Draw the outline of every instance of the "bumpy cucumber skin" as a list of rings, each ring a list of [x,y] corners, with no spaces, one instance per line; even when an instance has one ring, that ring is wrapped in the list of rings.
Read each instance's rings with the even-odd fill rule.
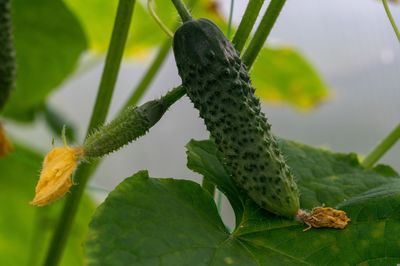
[[[119,116],[111,122],[101,127],[88,136],[84,144],[84,155],[87,157],[101,157],[119,149],[147,133],[151,127],[159,121],[168,108],[168,106],[164,103],[162,99],[150,101],[138,107],[129,107]]]
[[[2,109],[7,100],[9,96],[10,92],[14,86],[15,76],[15,54],[13,44],[12,30],[11,13],[11,0],[0,0],[0,110]]]
[[[224,154],[226,167],[237,184],[260,206],[278,215],[293,217],[299,209],[299,193],[293,176],[282,155],[277,143],[270,130],[270,125],[261,110],[259,99],[255,96],[246,67],[239,57],[238,53],[215,24],[205,18],[186,22],[176,31],[173,44],[174,52],[179,72],[188,95],[204,120],[220,151]]]

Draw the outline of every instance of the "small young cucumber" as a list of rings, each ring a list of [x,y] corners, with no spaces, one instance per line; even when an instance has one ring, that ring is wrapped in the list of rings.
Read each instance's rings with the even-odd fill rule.
[[[0,110],[2,109],[8,98],[11,90],[14,86],[15,78],[15,54],[13,44],[12,30],[11,13],[11,0],[0,0]]]
[[[183,86],[178,86],[159,99],[154,100],[147,102],[139,107],[133,106],[127,108],[116,118],[108,124],[102,126],[97,129],[87,137],[83,146],[83,152],[85,157],[100,157],[117,150],[129,143],[146,134],[152,126],[154,126],[162,117],[169,107],[184,95],[186,90]]]
[[[254,94],[254,90],[251,84],[248,73],[237,52],[216,25],[205,19],[197,19],[183,23],[174,35],[173,48],[178,69],[188,95],[204,120],[207,127],[219,149],[224,155],[224,163],[238,186],[245,190],[250,198],[262,207],[278,215],[287,216],[295,216],[299,209],[299,193],[293,176],[282,154],[274,137],[271,133],[269,125],[265,116],[262,112],[259,100]]]
[[[97,129],[85,140],[84,147],[84,156],[89,157],[100,157],[117,150],[136,139],[146,134],[149,129],[156,123],[158,122],[168,108],[163,102],[161,98],[160,100],[156,100],[150,101],[138,107],[129,107],[115,119],[109,123]]]

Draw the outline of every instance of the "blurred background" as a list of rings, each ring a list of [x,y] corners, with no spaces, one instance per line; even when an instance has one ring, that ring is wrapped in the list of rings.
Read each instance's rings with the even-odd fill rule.
[[[362,157],[400,121],[400,46],[390,25],[380,1],[368,0],[342,0],[330,1],[308,0],[288,0],[267,42],[268,46],[273,49],[284,48],[302,55],[307,64],[304,68],[311,67],[319,76],[316,87],[318,97],[296,102],[297,94],[288,94],[284,97],[271,93],[272,97],[268,97],[268,91],[262,93],[267,94],[262,108],[271,122],[274,134],[311,145],[327,148],[340,152],[356,152]],[[170,109],[160,122],[144,137],[107,157],[98,169],[90,184],[89,191],[101,201],[120,181],[141,169],[148,169],[151,176],[182,178],[201,182],[201,177],[186,168],[185,144],[191,139],[206,139],[208,135],[203,122],[189,100],[185,97]],[[82,142],[92,110],[103,66],[104,53],[86,52],[80,59],[78,67],[49,97],[49,104],[65,117],[76,128],[78,144]],[[157,48],[152,47],[124,60],[112,102],[109,120],[116,114],[144,73],[156,54]],[[43,116],[38,116],[33,126],[6,120],[7,129],[14,139],[44,153],[50,149],[54,134],[46,125]],[[159,97],[181,82],[174,61],[172,52],[140,102]],[[381,161],[400,171],[400,145],[396,145]],[[247,3],[243,0],[234,0],[233,25],[238,25]],[[226,21],[229,15],[230,0],[219,0],[213,7]],[[229,224],[233,224],[232,214],[224,202],[223,214]],[[400,24],[400,5],[391,5],[393,15]],[[266,63],[253,69],[260,76],[269,68]],[[73,11],[76,1],[67,1]],[[264,81],[255,81],[257,88],[261,86]],[[297,75],[302,76],[301,65]],[[134,24],[131,31],[137,31]],[[267,0],[262,10],[267,7]],[[148,35],[154,34],[149,30]]]

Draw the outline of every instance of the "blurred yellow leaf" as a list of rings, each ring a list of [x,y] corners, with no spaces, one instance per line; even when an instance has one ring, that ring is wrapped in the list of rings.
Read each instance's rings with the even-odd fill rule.
[[[222,15],[220,11],[220,7],[217,1],[215,0],[197,0],[199,2],[193,10],[193,16],[196,18],[205,18],[209,19],[219,26],[220,29],[226,34],[227,26],[226,18]]]
[[[262,100],[271,102],[284,103],[288,103],[297,108],[305,110],[314,107],[327,98],[329,93],[327,87],[313,67],[304,58],[301,54],[291,48],[263,48],[260,53],[251,71],[252,80],[256,89],[256,93]]]
[[[90,43],[90,49],[96,53],[104,53],[107,49],[111,34],[118,1],[100,0],[87,0],[83,1],[77,0],[64,0],[67,4],[74,12],[81,22],[85,30]],[[160,28],[149,14],[147,10],[146,1],[137,1],[135,5],[133,18],[130,33],[128,37],[126,48],[124,55],[126,57],[146,57],[151,49],[160,44],[167,36]],[[193,9],[193,13],[195,17],[206,17],[211,19],[224,28],[224,20],[219,13],[214,0],[197,0],[198,2]],[[172,29],[177,25],[178,18],[178,14],[171,1],[159,0],[155,1],[156,12],[165,24]]]

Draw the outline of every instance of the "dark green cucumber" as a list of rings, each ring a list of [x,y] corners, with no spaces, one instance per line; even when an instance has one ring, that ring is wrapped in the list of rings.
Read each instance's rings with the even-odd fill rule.
[[[205,19],[186,21],[176,32],[174,36],[173,48],[178,69],[188,95],[204,120],[207,127],[219,149],[224,155],[224,163],[238,186],[245,190],[250,198],[262,207],[276,214],[284,216],[294,216],[299,208],[299,193],[293,176],[278,146],[265,116],[262,112],[259,100],[254,94],[254,89],[251,84],[248,73],[237,52],[216,25]]]
[[[0,0],[0,111],[9,97],[10,92],[14,86],[15,76],[15,54],[13,44],[12,30],[11,13],[11,0]]]

